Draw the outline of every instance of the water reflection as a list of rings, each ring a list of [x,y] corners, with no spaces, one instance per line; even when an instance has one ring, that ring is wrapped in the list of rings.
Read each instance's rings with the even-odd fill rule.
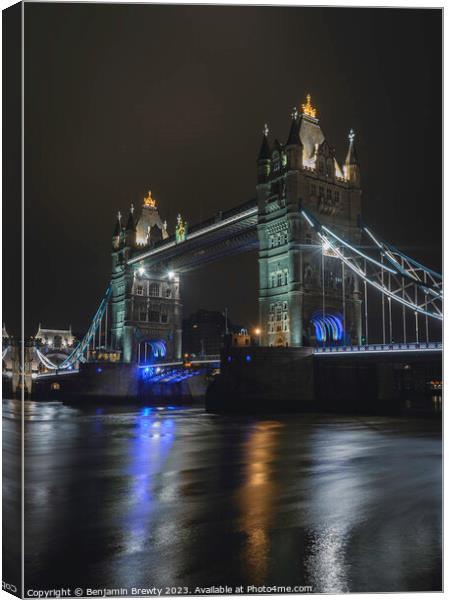
[[[122,521],[123,535],[122,543],[126,553],[140,552],[151,535],[151,517],[155,505],[154,498],[154,479],[157,474],[163,472],[166,459],[173,444],[175,428],[174,420],[161,415],[162,409],[154,409],[150,407],[146,407],[141,410],[135,421],[134,432],[130,439],[130,448],[128,454],[130,461],[126,471],[129,477],[130,489]]]
[[[438,420],[310,416],[299,415],[266,420],[247,417],[219,417],[205,414],[201,409],[93,406],[82,410],[55,403],[26,403],[26,565],[28,586],[42,589],[65,586],[124,587],[154,585],[312,585],[315,592],[438,590],[441,586],[441,433]],[[16,403],[4,403],[4,444],[13,444],[13,423],[21,417]],[[10,473],[20,463],[7,465]]]
[[[377,422],[362,423],[356,428],[352,422],[317,426],[311,441],[313,461],[310,477],[310,495],[306,520],[310,539],[309,555],[305,563],[308,579],[317,591],[335,593],[353,591],[397,591],[438,589],[441,581],[437,566],[441,548],[441,524],[440,517],[441,487],[438,437],[416,435],[416,422],[400,434],[393,423],[389,432],[384,419]]]
[[[325,593],[340,593],[349,591],[348,573],[349,569],[346,549],[350,533],[356,524],[363,520],[366,477],[362,468],[354,467],[354,461],[365,453],[367,439],[374,433],[364,431],[362,437],[358,431],[348,431],[344,425],[326,426],[319,428],[311,440],[313,461],[310,473],[310,495],[308,512],[309,534],[311,544],[309,556],[306,560],[306,569],[308,573],[308,579],[315,590]]]
[[[276,497],[277,489],[273,464],[279,436],[283,427],[282,423],[274,421],[256,423],[252,428],[248,439],[244,446],[244,482],[237,492],[239,505],[241,513],[240,526],[247,536],[247,540],[243,548],[242,559],[248,570],[248,579],[258,586],[264,582],[267,574],[268,561],[270,546],[269,530],[272,525],[275,512],[273,505]]]

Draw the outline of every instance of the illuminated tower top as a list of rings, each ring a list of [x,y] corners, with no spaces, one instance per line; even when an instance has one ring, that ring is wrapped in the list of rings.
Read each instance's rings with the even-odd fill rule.
[[[144,197],[144,206],[152,208],[156,208],[156,201],[152,196],[151,190],[149,190],[147,196]]]
[[[137,246],[145,246],[167,238],[168,234],[166,224],[161,219],[157,205],[156,199],[152,196],[152,192],[148,191],[147,195],[144,196],[141,214],[137,222],[136,240]]]
[[[317,113],[317,109],[311,104],[311,95],[307,93],[306,99],[306,103],[301,105],[302,111],[303,114],[310,117],[315,118],[316,118]]]

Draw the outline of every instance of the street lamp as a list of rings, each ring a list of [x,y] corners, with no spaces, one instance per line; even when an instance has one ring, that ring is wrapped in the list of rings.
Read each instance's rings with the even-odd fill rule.
[[[261,345],[260,342],[261,330],[258,326],[257,328],[255,328],[254,332],[258,339],[258,343],[259,347]]]
[[[168,270],[168,276],[169,280],[173,280],[175,276],[175,275],[174,271],[170,270],[169,272]]]

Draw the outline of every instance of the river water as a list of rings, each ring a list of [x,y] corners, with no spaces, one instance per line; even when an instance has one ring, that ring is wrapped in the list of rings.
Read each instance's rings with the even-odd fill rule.
[[[200,408],[131,406],[75,408],[54,402],[25,403],[26,488],[25,497],[26,588],[142,588],[176,586],[189,588],[215,586],[312,586],[314,592],[441,590],[441,419],[313,415],[293,415],[264,418],[209,415]],[[4,443],[10,448],[20,423],[17,401],[3,401]],[[10,456],[6,458],[7,473],[17,464]]]

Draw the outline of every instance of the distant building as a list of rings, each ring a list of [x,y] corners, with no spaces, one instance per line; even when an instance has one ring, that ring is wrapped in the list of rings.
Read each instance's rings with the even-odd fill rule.
[[[220,312],[201,309],[189,317],[183,320],[183,330],[182,345],[184,354],[205,355],[215,355],[220,353],[220,350],[223,346],[226,333],[226,317]],[[228,319],[227,329],[230,334],[238,328],[231,324]]]
[[[249,334],[247,329],[243,328],[238,331],[233,333],[232,334],[232,346],[248,346],[252,344],[252,342],[250,334]]]
[[[39,323],[39,328],[35,336],[36,341],[42,346],[46,347],[50,350],[65,350],[68,348],[72,347],[75,341],[75,337],[72,333],[71,326],[66,330],[50,329],[42,328]]]

